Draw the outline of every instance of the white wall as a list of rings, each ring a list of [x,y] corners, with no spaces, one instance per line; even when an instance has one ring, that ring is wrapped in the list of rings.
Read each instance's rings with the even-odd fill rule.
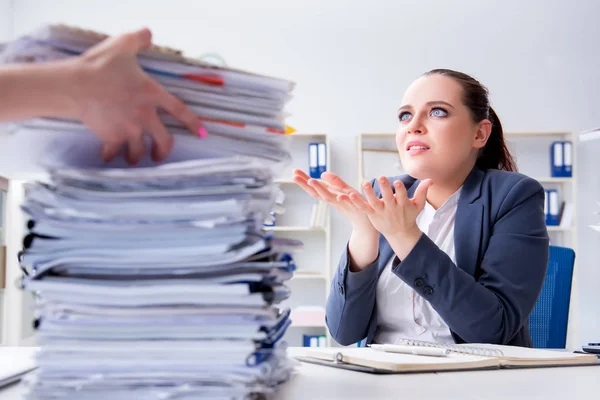
[[[600,28],[595,19],[600,13],[600,2],[593,0],[488,0],[422,1],[375,0],[359,2],[317,0],[289,2],[259,0],[251,1],[124,1],[109,4],[105,1],[55,0],[15,0],[13,26],[16,34],[22,34],[46,22],[63,22],[114,33],[146,25],[152,29],[157,43],[180,47],[191,56],[216,51],[234,66],[292,79],[298,84],[290,110],[295,114],[288,122],[300,130],[326,132],[332,135],[332,169],[350,182],[357,182],[356,136],[359,132],[393,131],[396,124],[396,109],[406,86],[418,75],[432,68],[447,67],[473,74],[489,87],[493,104],[507,130],[579,130],[599,125],[600,85],[598,75],[600,60],[597,44]],[[578,255],[580,294],[580,341],[599,340],[600,294],[597,290],[600,274],[598,264],[600,236],[594,234],[585,226],[598,208],[594,202],[600,199],[600,180],[593,175],[599,164],[594,158],[600,149],[600,143],[579,147],[578,169],[580,180],[579,236]],[[348,225],[334,214],[334,259],[348,237]]]
[[[12,0],[0,0],[0,43],[12,39]]]

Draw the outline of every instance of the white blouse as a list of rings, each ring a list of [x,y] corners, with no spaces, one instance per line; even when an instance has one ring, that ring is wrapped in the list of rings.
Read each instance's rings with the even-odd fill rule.
[[[374,343],[386,343],[395,344],[400,339],[411,339],[429,341],[445,344],[453,344],[454,342],[448,326],[428,302],[391,271],[393,255],[378,279],[376,294],[377,320],[377,329],[373,339]],[[437,211],[427,201],[424,208],[417,218],[417,224],[421,231],[425,234],[456,263],[455,254],[454,229],[456,213],[461,187]]]

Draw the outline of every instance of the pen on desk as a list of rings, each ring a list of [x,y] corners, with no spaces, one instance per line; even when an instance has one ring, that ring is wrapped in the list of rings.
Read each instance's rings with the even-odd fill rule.
[[[409,346],[386,344],[371,344],[370,347],[375,350],[377,350],[394,353],[398,353],[418,355],[429,356],[442,357],[446,357],[450,354],[450,350],[442,348],[419,347],[415,346]]]

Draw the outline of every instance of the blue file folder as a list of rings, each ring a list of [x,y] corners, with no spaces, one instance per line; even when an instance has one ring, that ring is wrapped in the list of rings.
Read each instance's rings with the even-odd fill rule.
[[[327,154],[326,143],[320,142],[322,143],[318,143],[318,164],[319,176],[321,176],[327,169]]]
[[[546,225],[551,226],[558,226],[560,221],[559,215],[560,207],[558,197],[558,193],[556,189],[547,189],[546,192],[546,205],[545,209],[546,213]]]
[[[555,141],[551,144],[550,151],[550,157],[551,177],[562,177],[564,168],[564,155],[563,148],[564,150],[563,141]]]
[[[320,177],[318,165],[318,143],[310,143],[309,146],[309,174],[311,178],[317,179]]]
[[[563,166],[562,177],[572,177],[573,159],[573,152],[572,154],[573,149],[571,141],[563,141]]]

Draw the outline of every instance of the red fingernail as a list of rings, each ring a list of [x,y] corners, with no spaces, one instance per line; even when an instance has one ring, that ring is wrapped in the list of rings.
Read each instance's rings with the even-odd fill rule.
[[[208,133],[205,127],[204,126],[200,126],[197,132],[200,138],[206,138],[208,135]]]

